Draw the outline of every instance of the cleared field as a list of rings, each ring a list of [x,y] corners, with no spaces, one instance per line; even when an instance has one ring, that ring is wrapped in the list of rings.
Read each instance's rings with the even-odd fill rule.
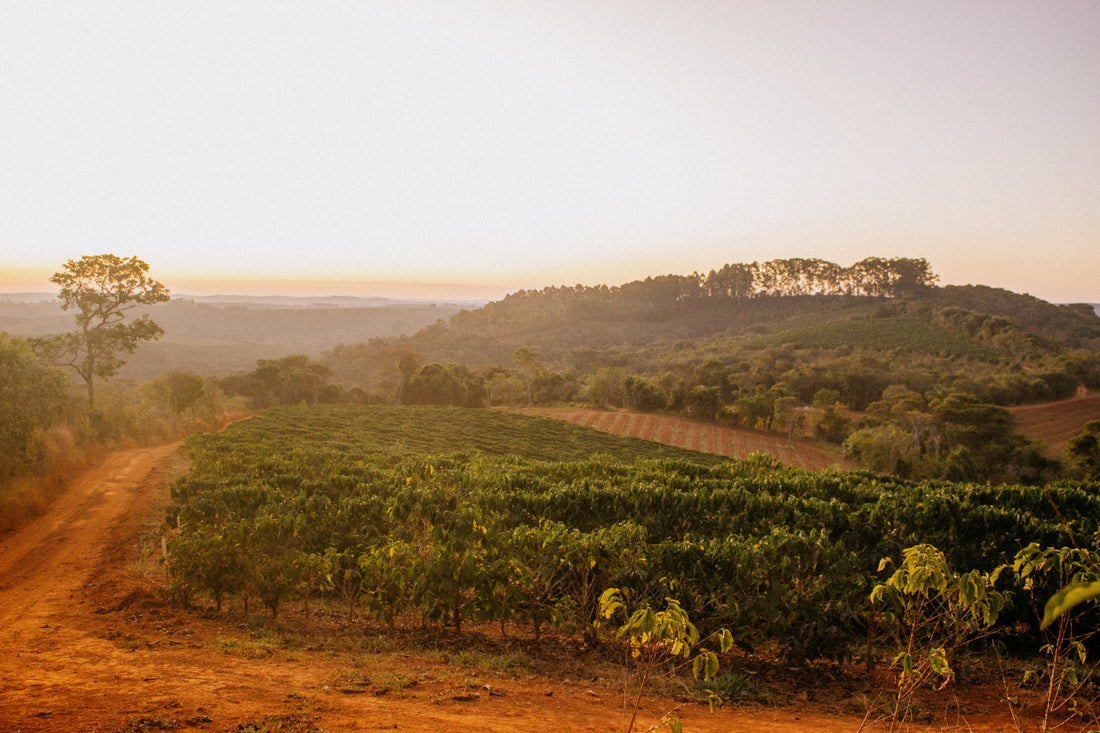
[[[1010,408],[1017,421],[1017,430],[1028,438],[1041,440],[1046,444],[1051,455],[1059,456],[1063,454],[1067,440],[1081,430],[1086,423],[1092,420],[1100,420],[1100,393],[1085,393],[1071,399],[1035,405],[1029,405]]]
[[[788,466],[813,470],[832,468],[847,470],[855,469],[857,465],[844,459],[839,449],[802,439],[792,440],[789,446],[785,437],[756,431],[741,430],[675,416],[638,413],[620,410],[606,411],[587,408],[546,408],[524,408],[523,413],[558,419],[620,436],[639,438],[686,449],[743,459],[755,452],[769,454]]]

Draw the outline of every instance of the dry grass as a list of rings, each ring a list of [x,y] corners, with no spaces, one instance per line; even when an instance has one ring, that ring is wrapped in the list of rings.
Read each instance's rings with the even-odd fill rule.
[[[216,432],[231,423],[249,416],[250,412],[236,411],[187,421],[168,426],[155,426],[143,436],[127,439],[114,444],[91,445],[78,442],[73,430],[63,425],[54,425],[43,435],[44,458],[36,469],[24,475],[0,479],[0,535],[12,531],[43,514],[52,502],[63,493],[70,480],[92,464],[106,451],[124,446],[131,447],[172,442],[197,431]]]
[[[71,430],[64,426],[53,426],[43,437],[45,455],[37,472],[0,481],[0,533],[6,533],[41,515],[55,498],[61,494],[69,480],[89,465],[95,457],[94,451],[79,447]]]

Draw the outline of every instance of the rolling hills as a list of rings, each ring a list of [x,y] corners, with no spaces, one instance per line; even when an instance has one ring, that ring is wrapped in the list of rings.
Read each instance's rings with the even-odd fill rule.
[[[470,303],[407,301],[378,298],[316,298],[220,296],[194,298],[183,296],[150,308],[148,313],[166,331],[161,339],[143,345],[128,360],[119,375],[143,381],[173,370],[189,370],[202,375],[222,376],[251,368],[257,360],[302,353],[315,357],[341,343],[353,343],[379,337],[394,337],[414,332],[438,320],[448,318]],[[39,336],[72,330],[72,315],[63,311],[55,296],[44,294],[0,295],[0,330],[19,336]]]

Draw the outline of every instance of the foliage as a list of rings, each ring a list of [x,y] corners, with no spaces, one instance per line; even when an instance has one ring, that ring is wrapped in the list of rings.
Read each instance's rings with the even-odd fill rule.
[[[844,442],[845,454],[871,470],[911,477],[938,477],[953,480],[991,480],[1039,483],[1056,470],[1056,463],[1047,458],[1038,445],[1015,433],[1013,415],[1005,408],[982,402],[971,395],[952,392],[937,395],[930,400],[903,385],[897,384],[884,389],[881,399],[869,405],[865,416]]]
[[[64,374],[44,362],[35,355],[26,342],[0,332],[0,478],[10,477],[26,470],[40,461],[44,455],[43,434],[60,415],[65,402],[66,387]]]
[[[1042,624],[1044,628],[1049,626],[1078,605],[1096,599],[1100,594],[1100,581],[1093,580],[1088,582],[1082,581],[1070,583],[1051,596],[1044,609]]]
[[[888,616],[897,624],[903,648],[894,658],[892,667],[897,668],[897,693],[892,718],[892,730],[906,718],[914,692],[927,684],[934,684],[939,691],[956,679],[952,662],[960,651],[995,624],[1006,603],[1006,596],[993,588],[997,577],[982,574],[975,570],[959,574],[951,569],[943,553],[930,544],[908,547],[903,553],[901,564],[886,582],[876,585],[871,594],[871,602],[883,605]],[[884,558],[879,567],[881,572],[890,562],[890,558]]]
[[[692,389],[686,396],[685,405],[692,416],[699,419],[712,420],[716,418],[721,410],[722,406],[719,390],[715,387],[706,387],[701,385]]]
[[[357,384],[396,404],[414,379],[422,384],[414,401],[425,404],[500,405],[559,404],[580,398],[599,408],[681,412],[704,420],[727,420],[750,429],[778,430],[837,443],[850,439],[849,453],[867,468],[913,478],[1041,483],[1061,470],[1040,445],[1019,439],[1003,406],[1071,397],[1080,384],[1100,387],[1100,318],[1087,307],[1053,305],[1028,296],[985,287],[938,287],[925,260],[868,258],[847,268],[819,260],[799,259],[728,265],[707,274],[661,276],[617,286],[548,287],[538,291],[520,291],[476,311],[464,311],[406,338],[374,340],[355,349],[360,367],[348,368],[349,346],[325,356],[344,373],[363,375]],[[369,376],[400,354],[420,358],[415,370],[394,371],[385,381]],[[826,402],[815,399],[823,391],[835,396]],[[866,416],[853,421],[847,416],[864,411]]]
[[[601,619],[608,620],[623,612],[628,618],[618,629],[615,636],[629,643],[630,655],[637,665],[639,676],[636,695],[632,708],[632,715],[626,729],[628,733],[634,730],[642,695],[650,676],[664,668],[690,664],[693,678],[709,683],[719,671],[718,654],[705,648],[697,652],[701,644],[700,632],[677,600],[667,597],[665,610],[655,611],[646,604],[628,613],[620,588],[609,588],[602,593],[599,600]],[[722,629],[711,635],[718,645],[721,653],[728,653],[733,648],[733,638],[728,630]],[[648,731],[667,726],[675,733],[683,730],[680,721],[667,713]],[[712,712],[721,700],[712,693],[710,703]]]
[[[62,270],[51,277],[51,281],[60,287],[59,297],[64,310],[76,309],[77,331],[34,340],[36,350],[53,363],[71,368],[86,383],[89,404],[94,406],[94,380],[110,378],[125,363],[120,357],[120,353],[132,353],[141,342],[158,338],[164,331],[146,315],[128,320],[128,313],[140,305],[147,305],[169,301],[168,290],[159,282],[148,277],[149,265],[136,257],[122,258],[111,253],[67,261]]]
[[[1075,476],[1084,480],[1093,481],[1100,481],[1100,420],[1095,420],[1087,423],[1082,430],[1067,441],[1065,450],[1068,470]]]
[[[486,405],[486,392],[481,380],[466,367],[458,364],[431,363],[421,367],[413,378],[405,384],[403,403],[414,405],[421,404],[478,407]]]
[[[204,382],[203,378],[191,372],[183,371],[173,371],[155,378],[150,384],[150,388],[156,395],[157,399],[178,415],[195,406],[204,394]]]
[[[278,359],[262,359],[257,361],[255,369],[251,372],[221,380],[222,387],[231,393],[246,397],[254,407],[264,408],[279,404],[313,404],[324,401],[341,401],[344,397],[342,390],[330,384],[331,370],[326,366],[310,359],[304,355],[293,355]]]
[[[557,421],[493,411],[450,408],[335,405],[282,407],[188,442],[194,472],[175,486],[169,525],[181,531],[172,541],[175,581],[192,596],[265,601],[274,613],[285,599],[319,595],[342,602],[351,612],[361,604],[380,621],[396,625],[409,615],[463,629],[469,619],[524,625],[538,635],[546,627],[594,636],[601,591],[612,586],[640,601],[673,596],[701,629],[728,628],[741,649],[773,648],[794,664],[816,659],[847,659],[874,614],[868,600],[879,559],[923,542],[944,548],[953,567],[991,567],[1014,555],[1026,541],[1059,548],[1098,530],[1100,494],[1075,483],[1042,488],[900,481],[867,474],[794,471],[762,459],[738,462],[610,436]],[[327,558],[320,589],[312,578],[310,557]],[[1049,499],[1053,498],[1070,521],[1064,525]]]
[[[1042,548],[1035,542],[1019,551],[1005,570],[1011,571],[1037,619],[1042,618],[1043,643],[1040,650],[1045,662],[1041,668],[1026,670],[1021,686],[1023,690],[1033,687],[1041,687],[1042,707],[1039,730],[1045,732],[1071,722],[1094,724],[1100,721],[1100,710],[1096,706],[1098,695],[1095,686],[1096,663],[1089,658],[1089,641],[1096,634],[1095,614],[1082,620],[1071,618],[1070,609],[1100,594],[1099,567],[1094,551],[1076,547]],[[1040,610],[1041,599],[1049,595],[1054,587],[1060,588]],[[1018,718],[1015,704],[1011,709],[1014,718]]]

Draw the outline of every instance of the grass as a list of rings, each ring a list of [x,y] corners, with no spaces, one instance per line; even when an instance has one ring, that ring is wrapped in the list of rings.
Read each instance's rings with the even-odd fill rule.
[[[760,683],[751,673],[736,671],[716,676],[710,683],[699,685],[700,690],[710,690],[721,696],[724,700],[748,702],[767,702],[772,700],[773,696],[766,686]]]
[[[61,426],[54,426],[47,431],[44,441],[45,454],[42,461],[23,474],[14,476],[0,475],[0,534],[17,529],[29,521],[43,514],[48,506],[62,493],[70,481],[94,459],[94,451],[78,447],[71,430]]]
[[[473,667],[499,673],[514,672],[531,667],[532,661],[523,651],[500,654],[487,654],[475,651],[470,651],[463,649],[450,657],[449,662],[454,665]]]
[[[271,656],[284,647],[284,642],[278,633],[272,630],[265,630],[263,634],[251,639],[242,639],[234,637],[226,637],[220,636],[211,642],[214,649],[229,655],[242,657],[250,659],[265,659]]]
[[[322,733],[324,729],[318,725],[319,716],[309,713],[283,713],[268,715],[259,719],[240,723],[233,729],[234,733]]]

